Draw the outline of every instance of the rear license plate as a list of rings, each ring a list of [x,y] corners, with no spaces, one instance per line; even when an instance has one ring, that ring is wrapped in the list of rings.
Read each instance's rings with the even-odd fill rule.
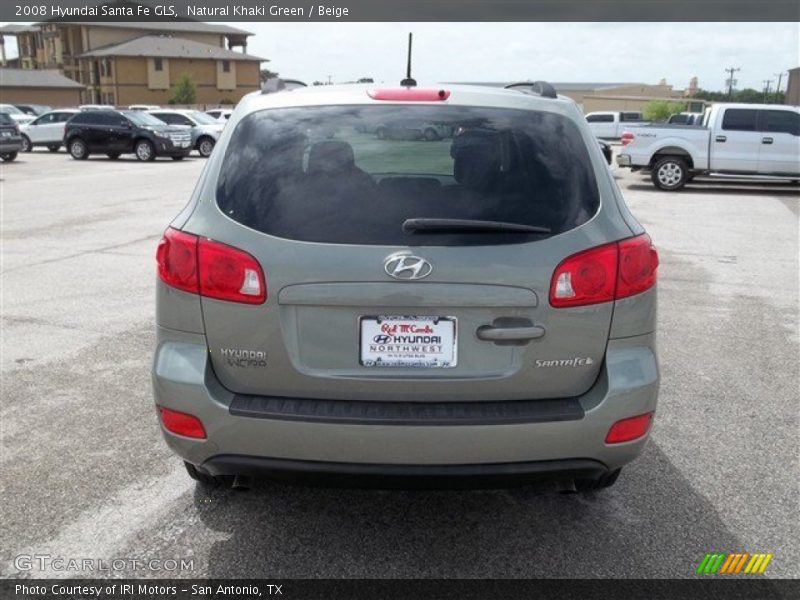
[[[367,367],[445,368],[451,368],[457,366],[457,321],[455,317],[415,316],[365,316],[360,318],[360,364]]]

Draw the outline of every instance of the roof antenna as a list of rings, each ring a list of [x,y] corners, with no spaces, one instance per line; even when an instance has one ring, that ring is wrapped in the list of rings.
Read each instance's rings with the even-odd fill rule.
[[[411,77],[411,66],[412,46],[412,42],[413,34],[410,32],[408,36],[408,50],[407,67],[407,71],[406,78],[401,81],[400,86],[413,87],[417,85],[416,80]]]

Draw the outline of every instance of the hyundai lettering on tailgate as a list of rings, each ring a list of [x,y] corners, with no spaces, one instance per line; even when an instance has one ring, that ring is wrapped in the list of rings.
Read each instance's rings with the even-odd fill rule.
[[[456,333],[457,325],[455,317],[415,316],[378,316],[360,318],[360,364],[369,367],[451,368],[457,365],[457,342]]]

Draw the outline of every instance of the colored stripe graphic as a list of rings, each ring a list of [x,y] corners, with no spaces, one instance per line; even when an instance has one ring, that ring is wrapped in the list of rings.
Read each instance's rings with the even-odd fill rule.
[[[716,573],[726,556],[725,554],[717,553],[706,553],[696,571],[697,573],[710,574]]]
[[[756,553],[752,554],[746,552],[729,554],[719,553],[706,553],[696,570],[696,574],[763,574],[774,555],[770,553]]]

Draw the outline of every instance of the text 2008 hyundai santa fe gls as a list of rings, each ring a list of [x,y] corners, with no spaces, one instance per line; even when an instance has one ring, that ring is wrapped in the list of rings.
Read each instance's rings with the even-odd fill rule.
[[[155,398],[166,442],[185,462],[191,477],[213,485],[243,474],[315,476],[331,482],[369,478],[383,484],[419,482],[495,485],[546,477],[583,491],[609,486],[644,446],[656,406],[659,378],[655,344],[657,254],[646,232],[630,213],[578,108],[570,99],[558,98],[548,84],[508,89],[474,87],[370,89],[352,85],[249,95],[238,105],[188,204],[166,231],[158,249],[157,344],[153,367]]]

